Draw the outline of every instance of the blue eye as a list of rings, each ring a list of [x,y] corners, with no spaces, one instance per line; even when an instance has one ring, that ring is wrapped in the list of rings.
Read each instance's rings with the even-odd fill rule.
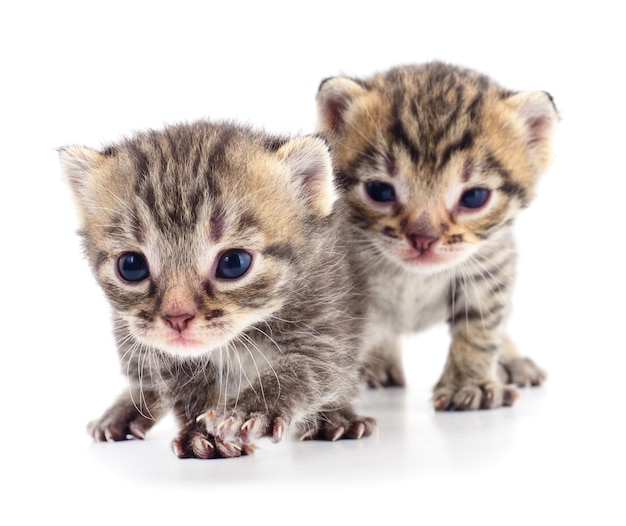
[[[374,201],[384,203],[388,202],[392,202],[396,200],[395,192],[393,186],[383,182],[375,181],[366,183],[366,191],[370,198]]]
[[[133,252],[129,252],[121,255],[118,260],[118,272],[122,279],[129,282],[136,282],[143,281],[150,276],[147,262],[143,255]]]
[[[490,195],[490,190],[483,188],[473,188],[468,190],[463,193],[460,200],[460,204],[464,207],[472,209],[476,209],[482,207],[487,201]]]
[[[236,279],[242,277],[250,268],[252,260],[252,256],[247,252],[241,249],[232,249],[223,253],[219,259],[216,271],[216,277],[224,279]]]

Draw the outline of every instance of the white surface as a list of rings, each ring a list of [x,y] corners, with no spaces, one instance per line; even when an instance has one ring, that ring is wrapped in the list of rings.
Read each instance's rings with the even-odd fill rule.
[[[0,193],[1,234],[2,395],[0,524],[187,524],[371,524],[401,522],[411,524],[626,524],[623,506],[625,461],[623,424],[624,330],[623,210],[626,193],[624,153],[623,54],[626,44],[616,4],[599,1],[585,8],[529,1],[517,4],[470,2],[426,7],[395,1],[336,6],[337,2],[232,4],[232,8],[195,7],[182,1],[165,8],[151,4],[61,2],[7,3],[0,12],[2,189]],[[524,391],[514,408],[464,414],[434,414],[427,400],[445,359],[447,338],[444,326],[405,341],[409,383],[407,390],[364,392],[358,407],[380,421],[377,435],[359,442],[261,444],[261,450],[246,459],[214,461],[179,461],[168,451],[175,428],[170,420],[158,425],[144,442],[92,445],[83,428],[123,389],[110,334],[108,308],[81,258],[69,191],[61,179],[54,148],[73,142],[97,147],[135,129],[206,116],[237,118],[276,132],[311,132],[315,122],[314,94],[321,78],[340,73],[363,75],[404,62],[420,62],[437,58],[480,69],[514,89],[545,89],[553,94],[562,114],[555,163],[542,182],[538,199],[518,222],[520,264],[511,331],[522,349],[551,373],[545,388]]]

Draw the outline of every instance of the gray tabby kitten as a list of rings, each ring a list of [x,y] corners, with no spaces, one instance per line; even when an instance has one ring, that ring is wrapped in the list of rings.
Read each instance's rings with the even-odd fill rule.
[[[358,386],[357,353],[360,344],[362,304],[351,266],[351,253],[344,245],[344,216],[336,194],[327,143],[315,137],[289,139],[274,137],[229,123],[200,122],[140,133],[100,152],[74,145],[60,150],[61,163],[78,203],[84,248],[91,267],[114,311],[114,329],[123,370],[131,385],[103,415],[88,426],[95,440],[122,441],[130,436],[140,438],[169,410],[173,410],[181,429],[172,446],[178,457],[235,457],[253,452],[255,441],[265,436],[278,443],[292,427],[299,427],[303,438],[335,439],[368,436],[376,426],[372,419],[355,416],[350,404]]]
[[[513,385],[541,385],[546,375],[530,359],[521,357],[506,332],[515,261],[512,225],[519,211],[530,204],[537,180],[550,161],[552,132],[559,118],[550,96],[543,92],[511,92],[477,72],[437,62],[423,65],[398,67],[364,80],[338,77],[324,80],[318,92],[319,128],[332,144],[341,188],[351,209],[352,237],[360,247],[360,256],[371,290],[365,341],[370,345],[363,359],[366,377],[371,385],[403,385],[404,379],[397,335],[448,320],[452,338],[446,367],[434,390],[435,410],[469,410],[511,405],[518,394]]]

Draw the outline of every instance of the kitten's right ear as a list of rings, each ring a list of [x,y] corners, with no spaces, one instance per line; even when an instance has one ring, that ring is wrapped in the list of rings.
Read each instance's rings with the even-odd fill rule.
[[[59,154],[62,172],[68,181],[78,200],[82,203],[88,198],[88,183],[93,174],[105,161],[106,157],[101,153],[89,148],[78,146],[59,147]]]
[[[366,89],[356,81],[345,77],[334,77],[323,80],[320,86],[316,97],[318,110],[318,128],[321,132],[333,135],[341,134],[345,127],[347,113],[352,104],[357,97],[365,93]]]

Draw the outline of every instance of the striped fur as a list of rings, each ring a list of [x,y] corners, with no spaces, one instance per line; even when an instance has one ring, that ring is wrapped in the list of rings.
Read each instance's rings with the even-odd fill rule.
[[[124,440],[129,434],[140,438],[167,411],[173,409],[182,427],[173,449],[181,457],[230,457],[253,451],[253,441],[265,436],[278,442],[290,428],[299,425],[305,438],[359,438],[372,432],[374,421],[354,415],[349,403],[358,385],[356,361],[364,309],[356,292],[360,287],[351,271],[350,252],[340,241],[346,221],[336,195],[328,146],[321,138],[278,138],[229,123],[194,122],[141,133],[99,152],[78,146],[61,149],[62,166],[78,201],[85,251],[97,279],[113,308],[118,348],[124,372],[128,374],[130,389],[89,429],[96,440]],[[249,271],[237,279],[219,279],[216,268],[222,254],[231,249],[243,249],[253,257]],[[149,278],[135,283],[122,279],[118,265],[121,254],[138,253],[148,261]]]
[[[369,281],[370,295],[364,370],[371,385],[404,384],[397,336],[447,319],[451,326],[452,341],[446,367],[434,390],[435,409],[475,409],[510,405],[518,394],[497,376],[497,363],[507,384],[541,384],[545,374],[530,360],[520,357],[505,332],[516,260],[511,228],[519,211],[531,202],[537,179],[550,160],[551,133],[558,119],[551,97],[544,92],[511,92],[478,72],[436,62],[423,65],[398,67],[364,80],[339,77],[324,80],[318,93],[319,129],[332,145],[340,184],[351,210],[352,235],[359,248],[361,266]],[[372,197],[369,184],[392,186],[395,198],[383,202]],[[479,207],[467,207],[465,198],[475,188],[489,196]]]

